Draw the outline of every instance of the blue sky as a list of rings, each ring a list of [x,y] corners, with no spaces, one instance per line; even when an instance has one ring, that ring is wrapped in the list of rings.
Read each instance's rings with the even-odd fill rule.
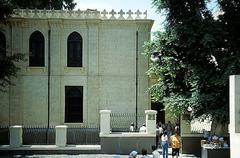
[[[118,12],[121,9],[126,12],[130,9],[135,12],[138,8],[141,12],[144,12],[146,9],[148,13],[148,19],[152,19],[155,21],[153,27],[152,26],[152,31],[156,31],[163,27],[162,26],[161,24],[163,20],[163,19],[160,15],[155,12],[156,9],[151,5],[152,0],[76,0],[74,1],[78,4],[77,5],[75,9],[85,10],[88,9],[97,9],[100,11],[104,10],[105,8],[107,11],[111,11],[113,9]]]
[[[88,9],[98,9],[96,10],[102,11],[105,9],[110,12],[113,8],[117,13],[121,9],[126,12],[130,9],[135,12],[138,8],[141,12],[143,12],[147,9],[148,19],[152,19],[154,20],[154,24],[152,28],[152,32],[159,30],[163,30],[163,26],[162,24],[164,20],[164,17],[157,13],[156,14],[156,9],[151,5],[152,0],[76,0],[74,1],[78,4],[77,5],[75,9],[85,10]],[[217,0],[209,0],[212,2],[207,5],[210,10],[214,12],[217,10]]]

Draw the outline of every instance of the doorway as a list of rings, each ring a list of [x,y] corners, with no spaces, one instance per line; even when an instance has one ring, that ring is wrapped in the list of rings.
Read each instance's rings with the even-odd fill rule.
[[[164,105],[162,103],[156,102],[151,102],[151,108],[152,110],[156,110],[157,112],[157,117],[156,121],[157,123],[162,122],[160,123],[165,123],[165,112]]]

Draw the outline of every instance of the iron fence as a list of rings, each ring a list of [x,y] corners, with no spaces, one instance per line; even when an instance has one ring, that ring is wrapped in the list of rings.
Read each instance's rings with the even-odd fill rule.
[[[23,144],[26,145],[40,145],[51,144],[55,144],[55,127],[50,127],[49,129],[46,127],[23,127]],[[67,144],[76,144],[80,145],[91,144],[100,144],[99,129],[98,127],[71,127],[67,129]],[[9,144],[9,127],[0,127],[0,145],[5,145]]]
[[[6,126],[2,127],[0,127],[0,145],[5,145],[9,144],[9,128]]]
[[[100,144],[99,129],[100,128],[68,128],[67,133],[67,144]]]
[[[129,131],[129,128],[132,121],[135,125],[136,115],[133,113],[111,113],[110,117],[111,119],[111,127],[113,132],[124,132]],[[140,127],[145,121],[145,115],[139,115],[138,118],[138,127]]]

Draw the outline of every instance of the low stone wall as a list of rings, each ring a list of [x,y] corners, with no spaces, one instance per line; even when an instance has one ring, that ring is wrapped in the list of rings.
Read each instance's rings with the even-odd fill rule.
[[[140,153],[143,148],[147,149],[148,153],[150,154],[152,151],[151,146],[154,145],[155,145],[156,137],[156,136],[152,134],[142,133],[112,133],[114,134],[104,135],[100,135],[101,153],[106,154],[127,154],[127,155],[133,150],[135,150]]]
[[[202,148],[201,158],[230,158],[230,148],[226,148],[214,149]]]
[[[186,134],[182,136],[182,153],[185,154],[193,154],[199,157],[201,156],[201,151],[202,149],[201,144],[201,140],[205,139],[203,138],[203,134]],[[224,139],[225,140],[227,141],[227,144],[229,144],[229,136],[225,136]]]
[[[193,154],[197,156],[200,156],[201,154],[201,141],[203,138],[202,134],[188,134],[190,135],[186,135],[182,136],[182,153],[185,154]]]

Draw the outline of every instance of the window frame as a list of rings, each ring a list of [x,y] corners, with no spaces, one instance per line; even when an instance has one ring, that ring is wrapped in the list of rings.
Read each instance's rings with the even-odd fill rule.
[[[83,90],[83,86],[65,86],[65,108],[64,123],[83,123],[83,96],[84,98]],[[71,96],[68,94],[72,93],[76,96]],[[77,93],[81,94],[78,97],[77,95],[76,97]],[[78,106],[77,104],[78,100],[80,104]],[[79,111],[74,110],[77,109],[78,109],[79,107]]]
[[[29,40],[29,66],[32,67],[44,67],[45,65],[45,38],[43,34],[39,31],[35,31],[30,35]]]
[[[82,35],[75,31],[71,33],[70,33],[67,39],[67,67],[83,67],[83,40]]]
[[[4,33],[0,31],[0,51],[0,55],[6,56],[7,55],[6,46],[6,37]],[[3,50],[1,47],[1,46],[3,46]],[[1,44],[2,41],[4,43]]]

